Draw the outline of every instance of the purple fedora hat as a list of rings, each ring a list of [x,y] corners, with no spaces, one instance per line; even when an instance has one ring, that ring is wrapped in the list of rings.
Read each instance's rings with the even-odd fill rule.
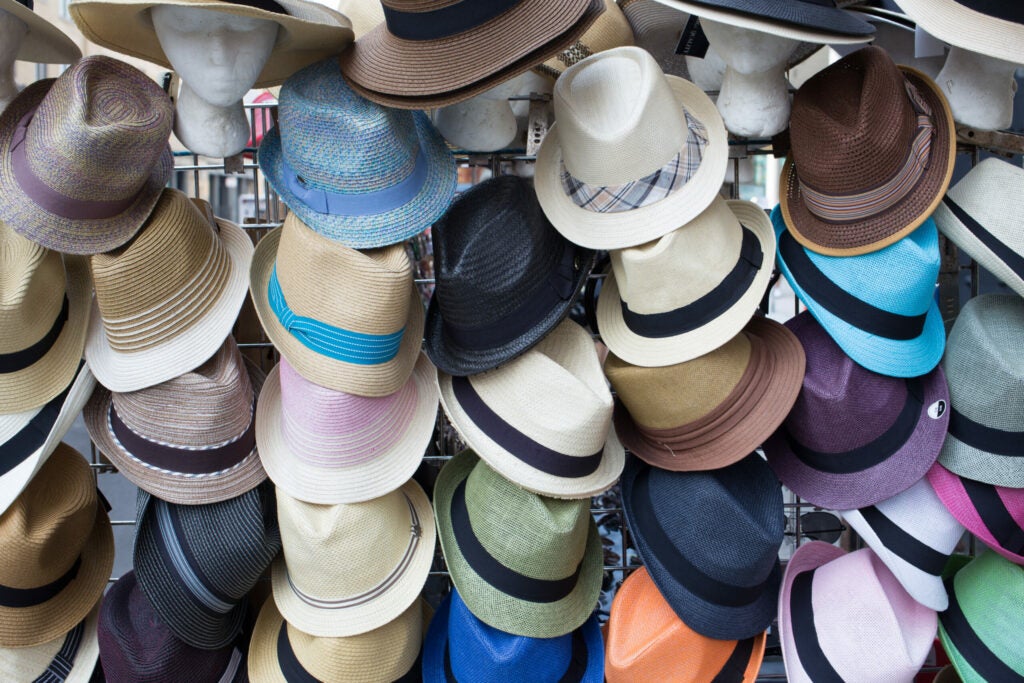
[[[807,362],[803,387],[787,420],[763,445],[769,463],[784,485],[811,503],[831,509],[844,510],[872,506],[907,489],[923,477],[936,460],[944,441],[949,420],[949,392],[940,367],[919,378],[897,378],[873,373],[851,360],[807,311],[785,323],[804,346]]]

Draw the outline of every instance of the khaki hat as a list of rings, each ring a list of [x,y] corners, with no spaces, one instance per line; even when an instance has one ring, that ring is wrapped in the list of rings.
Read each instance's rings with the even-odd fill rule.
[[[34,2],[30,0],[0,0],[0,10],[12,15],[22,21],[28,27],[28,32],[23,38],[15,59],[29,62],[69,64],[81,58],[81,51],[72,39],[50,22],[34,11]]]
[[[576,42],[534,68],[539,73],[556,78],[567,68],[592,55],[612,48],[634,44],[634,36],[628,21],[615,0],[604,0],[604,11],[598,18]]]
[[[97,624],[100,608],[100,600],[88,615],[68,632],[42,644],[30,647],[0,648],[0,680],[15,682],[28,681],[43,683],[89,683],[92,679],[99,655]]]

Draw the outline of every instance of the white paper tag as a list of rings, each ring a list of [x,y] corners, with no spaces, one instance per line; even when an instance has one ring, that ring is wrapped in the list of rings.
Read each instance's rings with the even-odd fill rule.
[[[915,58],[919,59],[923,58],[940,57],[945,54],[945,47],[944,43],[925,31],[918,25],[915,29]]]

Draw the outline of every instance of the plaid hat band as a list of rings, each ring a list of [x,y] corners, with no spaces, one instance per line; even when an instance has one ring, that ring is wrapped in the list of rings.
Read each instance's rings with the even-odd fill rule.
[[[65,294],[62,306],[51,328],[40,340],[28,347],[15,352],[0,354],[0,373],[14,373],[29,367],[43,358],[53,347],[60,335],[68,319],[70,303]]]
[[[520,4],[524,0],[460,0],[435,10],[409,12],[400,10],[382,3],[382,7],[389,33],[398,38],[415,41],[440,40],[468,31],[495,18]]]

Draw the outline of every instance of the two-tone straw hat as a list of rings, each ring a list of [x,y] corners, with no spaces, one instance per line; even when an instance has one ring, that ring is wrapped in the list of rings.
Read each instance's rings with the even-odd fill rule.
[[[0,681],[28,681],[43,683],[91,683],[99,654],[97,626],[101,603],[97,601],[91,612],[80,622],[67,632],[46,643],[30,647],[0,648]]]
[[[173,118],[172,102],[154,81],[134,67],[106,56],[88,56],[69,67],[59,78],[39,81],[24,89],[0,115],[0,218],[21,234],[43,246],[66,253],[93,254],[108,251],[126,243],[137,232],[152,211],[171,175],[173,161],[168,144]]]
[[[534,67],[538,73],[557,79],[567,68],[594,54],[621,46],[634,45],[634,37],[628,21],[615,0],[603,0],[604,9],[602,13],[580,38],[557,54]]]
[[[899,7],[904,11],[927,32],[945,43],[1016,64],[1024,63],[1024,8],[1019,3],[984,0],[898,0]]]
[[[0,0],[0,10],[12,15],[24,23],[28,30],[23,38],[15,59],[29,62],[70,64],[81,58],[81,52],[77,44],[56,26],[34,11],[34,0]]]

